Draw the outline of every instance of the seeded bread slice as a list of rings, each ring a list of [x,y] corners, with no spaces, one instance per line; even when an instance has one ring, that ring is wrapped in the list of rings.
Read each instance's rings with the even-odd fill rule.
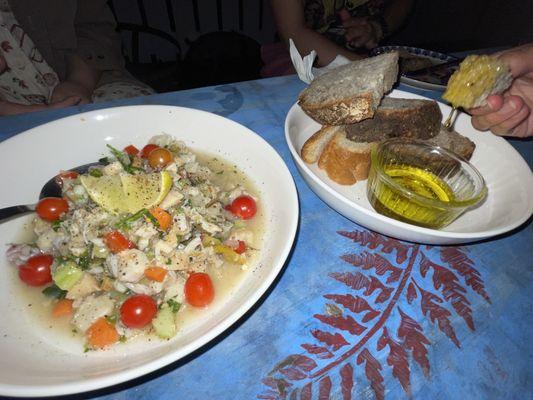
[[[336,68],[314,79],[309,86],[300,93],[298,103],[307,114],[316,121],[323,125],[341,125],[354,123],[372,117],[384,94],[390,90],[397,79],[398,71],[398,52],[389,52],[377,56],[356,61]]]
[[[365,120],[355,124],[348,125],[346,129],[347,137],[352,140],[359,142],[372,142],[394,137],[405,137],[421,139],[428,139],[437,135],[440,130],[442,118],[442,114],[436,102],[431,100],[405,99],[385,97],[377,109],[373,118]]]

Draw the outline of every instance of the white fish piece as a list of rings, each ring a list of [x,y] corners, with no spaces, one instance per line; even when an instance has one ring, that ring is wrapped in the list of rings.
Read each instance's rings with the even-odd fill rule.
[[[152,281],[148,284],[134,283],[124,283],[124,286],[129,289],[135,293],[140,294],[144,294],[152,296],[157,294],[161,292],[163,288],[163,282]]]
[[[148,265],[149,261],[145,253],[138,249],[128,249],[115,254],[109,255],[106,260],[106,264],[112,275],[122,282],[138,282],[143,277],[144,271]]]
[[[175,273],[174,271],[169,271],[163,285],[164,291],[165,289],[164,301],[167,301],[172,298],[180,303],[184,303],[185,299],[184,290],[186,279],[180,274]]]
[[[91,294],[83,299],[79,304],[75,312],[72,322],[80,332],[84,332],[98,319],[112,314],[114,307],[114,302],[107,294],[97,295]]]
[[[6,256],[11,264],[15,265],[19,265],[23,264],[31,257],[35,255],[40,254],[40,251],[36,248],[27,244],[12,244],[6,252]]]
[[[159,260],[166,258],[174,251],[176,247],[172,244],[164,240],[159,239],[161,240],[156,241],[154,246],[154,250],[155,258]]]
[[[160,207],[166,210],[176,205],[183,199],[184,195],[180,192],[174,189],[170,191],[159,205],[159,207]]]
[[[75,284],[68,292],[66,296],[67,299],[76,299],[84,297],[90,294],[99,290],[98,282],[96,280],[92,275],[88,273],[84,273],[80,281]]]
[[[111,175],[115,175],[119,174],[124,171],[123,167],[119,161],[115,161],[107,165],[102,169],[103,175],[109,176]]]

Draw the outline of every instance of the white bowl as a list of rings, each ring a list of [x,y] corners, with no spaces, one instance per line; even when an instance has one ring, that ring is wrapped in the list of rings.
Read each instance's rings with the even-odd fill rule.
[[[487,185],[488,195],[482,205],[469,211],[442,230],[424,228],[398,221],[375,212],[367,199],[366,190],[366,180],[345,187],[334,182],[315,164],[307,164],[300,158],[300,150],[307,139],[320,128],[319,124],[306,115],[296,103],[290,110],[285,120],[285,137],[292,156],[301,175],[314,192],[326,203],[341,214],[362,226],[385,235],[412,242],[432,244],[453,244],[471,242],[495,236],[509,231],[526,222],[533,212],[533,175],[529,167],[516,150],[504,139],[487,132],[479,132],[472,127],[469,116],[461,112],[455,124],[455,130],[467,137],[477,145],[470,162],[482,173]],[[390,95],[394,97],[424,99],[424,97],[395,89]],[[450,106],[439,103],[440,108],[444,116],[449,116]]]
[[[146,374],[181,358],[220,334],[241,317],[266,291],[282,268],[292,246],[298,222],[298,204],[296,188],[287,167],[273,148],[254,132],[228,119],[202,111],[178,107],[158,106],[134,106],[105,109],[72,116],[37,127],[0,143],[0,167],[4,172],[0,178],[2,192],[0,207],[36,202],[42,184],[60,170],[94,161],[107,154],[106,143],[121,148],[130,144],[141,146],[154,134],[167,133],[181,139],[191,148],[217,155],[237,165],[254,183],[259,192],[261,211],[264,215],[267,227],[260,259],[256,267],[247,272],[233,292],[187,326],[171,341],[126,343],[109,350],[85,353],[79,340],[62,336],[35,321],[30,308],[21,299],[18,289],[21,283],[16,276],[16,268],[8,264],[5,255],[6,245],[18,239],[24,223],[32,217],[22,217],[0,225],[0,269],[8,272],[0,282],[0,312],[2,316],[0,350],[0,394],[12,396],[49,396],[87,391],[119,383]]]

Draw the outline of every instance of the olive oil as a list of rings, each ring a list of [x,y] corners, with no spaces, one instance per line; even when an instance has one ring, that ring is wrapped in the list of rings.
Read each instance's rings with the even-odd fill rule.
[[[391,178],[395,183],[408,191],[426,199],[436,200],[438,202],[426,202],[395,187],[382,180],[374,179],[369,179],[370,184],[368,190],[369,200],[372,205],[379,213],[401,221],[432,228],[439,228],[448,224],[453,218],[448,207],[439,205],[438,203],[448,203],[454,201],[454,193],[448,184],[431,172],[417,167],[402,164],[385,166],[383,172]]]

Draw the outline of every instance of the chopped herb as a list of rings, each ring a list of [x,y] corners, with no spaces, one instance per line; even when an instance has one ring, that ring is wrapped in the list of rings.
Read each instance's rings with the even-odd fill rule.
[[[132,223],[149,214],[149,211],[145,208],[144,208],[132,215],[122,219],[116,224],[118,228],[130,228]]]
[[[178,235],[176,235],[177,243],[180,243],[183,239],[183,235],[176,234]]]
[[[115,324],[117,321],[117,315],[115,314],[111,315],[105,317],[108,322],[112,324]]]
[[[109,165],[110,163],[109,159],[108,157],[104,157],[100,159],[99,158],[98,162],[103,165]]]
[[[157,228],[160,228],[159,222],[157,220],[149,211],[148,213],[147,211],[146,216]]]
[[[181,304],[173,299],[169,299],[167,302],[168,305],[171,309],[173,313],[177,313],[179,310],[181,306]]]
[[[125,335],[121,335],[119,338],[119,342],[124,343],[127,341],[127,337]]]
[[[87,249],[84,253],[79,259],[77,263],[79,267],[83,270],[85,270],[89,268],[90,263],[92,259],[91,254],[92,256],[92,252],[94,245],[92,242],[90,242]]]
[[[107,145],[107,146],[110,150],[112,154],[116,157],[117,161],[119,161],[123,168],[126,172],[132,174],[136,171],[143,170],[140,168],[138,168],[131,165],[131,161],[128,155],[125,153],[118,150],[112,146],[108,144]]]
[[[59,220],[55,220],[57,221],[52,222],[52,228],[56,233],[59,230],[63,221]]]
[[[166,261],[166,265],[171,265],[172,263],[171,257],[170,259],[169,257]]]
[[[224,174],[224,171],[222,170],[215,173],[218,175],[220,175]]]
[[[70,331],[74,334],[77,334],[79,332],[75,329],[73,329]]]
[[[53,284],[52,285],[45,288],[42,292],[45,296],[57,299],[64,299],[68,291],[60,289],[57,285]]]
[[[84,351],[82,352],[86,353],[92,350],[89,346],[85,345],[84,347]]]
[[[103,176],[103,173],[101,169],[97,168],[93,169],[91,169],[89,173],[90,176],[96,177],[98,178]]]

